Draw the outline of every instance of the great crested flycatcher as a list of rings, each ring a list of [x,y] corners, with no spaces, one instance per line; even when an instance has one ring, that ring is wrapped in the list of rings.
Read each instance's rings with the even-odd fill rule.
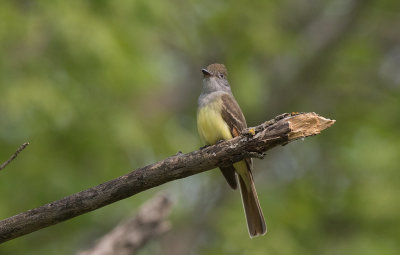
[[[214,144],[220,140],[227,140],[240,135],[241,131],[247,127],[246,121],[242,112],[232,93],[230,86],[227,79],[227,68],[222,64],[210,64],[207,68],[201,70],[204,76],[203,81],[203,89],[198,101],[197,123],[199,135],[205,144]],[[267,230],[263,214],[259,202],[254,183],[252,173],[252,159],[249,158],[233,164],[232,166],[220,167],[221,171],[231,188],[237,189],[237,178],[239,181],[242,200],[247,221],[247,224],[250,237],[253,237],[265,234]]]

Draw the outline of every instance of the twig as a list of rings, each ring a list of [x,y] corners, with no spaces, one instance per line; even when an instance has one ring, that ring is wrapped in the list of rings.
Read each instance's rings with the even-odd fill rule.
[[[29,142],[25,142],[27,143],[23,143],[11,157],[6,161],[2,164],[0,166],[0,170],[4,169],[8,164],[16,158],[18,154],[26,148],[29,144]]]
[[[219,166],[229,165],[246,157],[248,152],[255,152],[262,153],[278,145],[283,145],[297,139],[318,134],[323,130],[333,125],[335,121],[324,118],[314,113],[303,113],[294,116],[290,115],[279,120],[272,120],[251,129],[254,136],[242,135],[203,149],[184,154],[173,156],[158,162],[133,171],[127,174],[107,182],[34,209],[30,210],[0,221],[0,243],[22,236],[48,226],[56,224],[107,205],[149,189],[177,179],[183,178],[209,170]]]
[[[126,221],[124,221],[119,224],[111,231],[100,239],[95,246],[85,251],[77,253],[77,255],[131,255],[135,253],[149,241],[164,233],[170,229],[170,223],[164,219],[169,215],[172,203],[168,197],[162,194],[159,194],[143,205],[142,205],[137,214]]]

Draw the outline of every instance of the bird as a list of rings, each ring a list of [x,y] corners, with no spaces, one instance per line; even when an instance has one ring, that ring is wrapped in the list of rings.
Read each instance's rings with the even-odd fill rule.
[[[198,99],[197,122],[198,134],[205,145],[211,145],[223,140],[227,140],[240,135],[243,130],[247,128],[247,124],[241,109],[232,93],[228,80],[228,73],[225,65],[216,63],[208,66],[202,70],[203,76],[203,86],[202,91]],[[231,188],[236,190],[239,185],[243,205],[246,218],[248,231],[251,238],[263,235],[267,232],[267,228],[254,183],[252,171],[253,163],[251,158],[247,158],[228,166],[219,166],[220,170]]]

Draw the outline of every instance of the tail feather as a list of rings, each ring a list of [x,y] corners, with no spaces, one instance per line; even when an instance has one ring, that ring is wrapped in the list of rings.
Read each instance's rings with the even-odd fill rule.
[[[240,184],[240,188],[242,199],[243,204],[246,217],[249,234],[251,238],[261,235],[263,235],[267,232],[267,228],[263,214],[260,206],[259,201],[255,187],[251,171],[249,170],[244,173],[242,172],[238,175]]]
[[[237,189],[237,182],[236,178],[235,169],[232,164],[232,166],[224,167],[220,167],[220,169],[227,182],[232,189]]]

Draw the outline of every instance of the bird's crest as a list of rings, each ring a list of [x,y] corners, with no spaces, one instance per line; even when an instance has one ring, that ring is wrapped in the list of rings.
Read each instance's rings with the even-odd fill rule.
[[[214,64],[210,64],[206,69],[211,73],[214,75],[217,75],[219,73],[223,74],[226,78],[228,74],[227,75],[227,70],[225,66],[226,65],[215,63]]]

